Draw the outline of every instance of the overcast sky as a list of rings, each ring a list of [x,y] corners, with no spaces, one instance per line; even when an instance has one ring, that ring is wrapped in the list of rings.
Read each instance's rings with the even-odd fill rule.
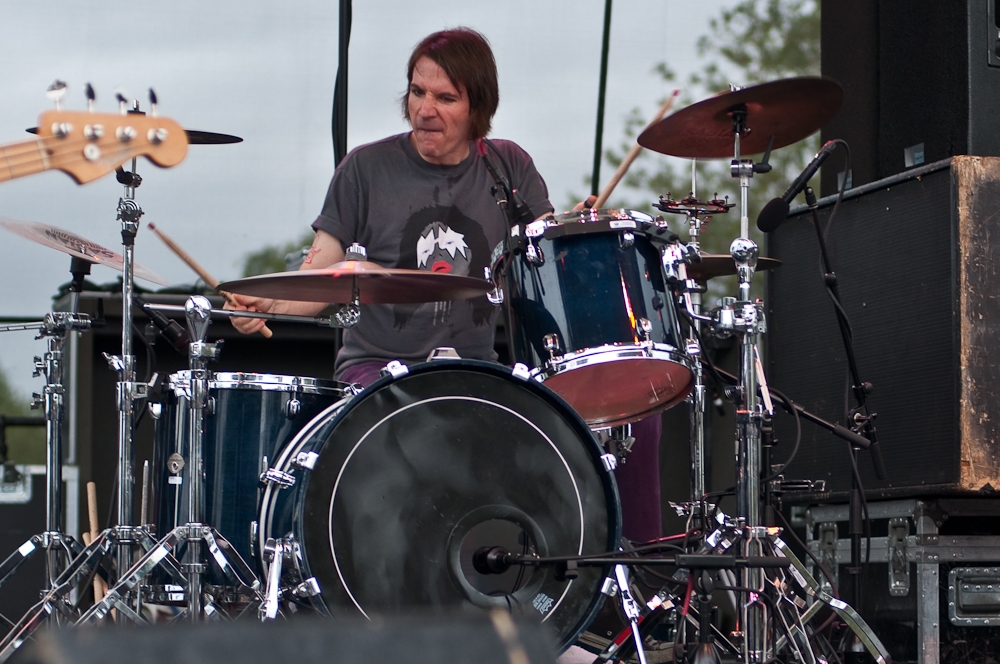
[[[330,133],[331,101],[337,63],[338,2],[305,0],[295,3],[255,0],[92,1],[37,0],[3,3],[4,38],[0,42],[0,144],[22,140],[41,112],[52,107],[44,91],[56,77],[70,84],[65,108],[84,108],[83,87],[89,80],[98,93],[97,111],[115,113],[114,90],[118,87],[145,107],[148,87],[156,88],[161,113],[188,128],[237,134],[246,142],[224,146],[191,146],[185,162],[165,171],[139,160],[144,181],[136,196],[147,221],[155,222],[220,280],[238,277],[243,255],[266,244],[282,243],[300,236],[318,213],[334,166]],[[492,135],[516,141],[532,154],[558,208],[586,189],[583,178],[591,171],[604,2],[600,0],[509,0],[504,3],[458,0],[416,3],[391,0],[355,2],[350,52],[349,147],[407,130],[396,101],[405,88],[405,63],[412,48],[426,33],[464,24],[486,33],[496,51],[502,99]],[[618,0],[613,9],[604,145],[619,143],[625,115],[637,105],[649,116],[671,89],[652,70],[657,63],[667,61],[682,80],[701,65],[693,49],[696,38],[707,32],[708,20],[736,0],[705,0],[695,3],[672,0]],[[81,187],[61,172],[49,172],[0,183],[0,216],[55,225],[120,252],[120,225],[114,214],[122,189],[111,176]],[[4,259],[0,267],[0,316],[43,316],[57,286],[68,279],[69,258],[0,230]],[[21,394],[40,389],[43,380],[31,378],[31,357],[45,348],[27,332],[0,334],[0,367]],[[142,225],[137,241],[137,261],[175,283],[190,283],[196,277]],[[103,283],[116,278],[112,270],[95,266],[92,280]]]

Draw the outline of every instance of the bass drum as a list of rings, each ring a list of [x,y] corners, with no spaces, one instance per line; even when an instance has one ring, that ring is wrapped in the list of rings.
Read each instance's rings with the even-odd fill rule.
[[[500,545],[515,553],[534,552],[541,556],[595,554],[616,549],[620,536],[620,508],[613,474],[602,465],[602,450],[583,420],[557,396],[521,371],[516,375],[502,365],[466,360],[439,360],[409,367],[390,365],[395,374],[382,378],[347,403],[332,406],[307,425],[276,459],[276,469],[296,479],[289,490],[272,483],[265,489],[260,510],[259,551],[267,550],[268,539],[285,540],[298,555],[283,566],[282,586],[296,586],[312,578],[320,592],[309,600],[323,613],[356,612],[366,615],[424,608],[498,608],[537,618],[550,626],[565,648],[575,641],[605,599],[600,590],[608,569],[582,568],[576,580],[559,581],[553,568],[513,568],[500,575],[482,575],[473,568],[472,555],[482,547]]]

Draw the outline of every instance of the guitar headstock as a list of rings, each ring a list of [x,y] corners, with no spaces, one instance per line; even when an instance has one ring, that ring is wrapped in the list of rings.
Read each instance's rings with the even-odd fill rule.
[[[71,176],[79,184],[89,182],[115,170],[119,166],[136,156],[145,156],[157,166],[170,167],[180,163],[187,154],[188,139],[184,129],[175,121],[161,117],[136,113],[118,114],[102,114],[83,111],[54,110],[43,113],[39,119],[38,132],[43,154],[39,155],[46,168],[62,170]]]

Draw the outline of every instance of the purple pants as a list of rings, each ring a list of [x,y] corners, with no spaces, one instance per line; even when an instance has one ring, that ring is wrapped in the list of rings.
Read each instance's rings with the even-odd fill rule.
[[[662,535],[662,522],[660,496],[659,447],[662,425],[662,416],[658,414],[632,424],[632,432],[635,442],[625,464],[620,464],[615,472],[621,502],[624,538],[639,542],[655,539]],[[348,367],[338,379],[343,382],[358,383],[366,388],[378,379],[385,362],[379,361],[368,361]]]

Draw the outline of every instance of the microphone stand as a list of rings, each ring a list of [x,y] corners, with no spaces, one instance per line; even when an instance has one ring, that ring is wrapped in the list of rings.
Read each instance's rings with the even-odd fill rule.
[[[825,286],[832,300],[846,355],[856,406],[851,412],[847,423],[851,430],[867,438],[877,479],[884,479],[886,475],[879,448],[874,423],[875,414],[870,412],[866,396],[872,392],[872,384],[861,381],[853,348],[853,337],[850,325],[841,305],[837,278],[833,270],[817,214],[818,202],[811,187],[806,187],[804,192],[819,243]],[[852,460],[851,486],[849,502],[849,535],[851,542],[851,563],[847,570],[851,576],[855,604],[860,607],[862,594],[861,575],[861,541],[863,536],[862,521],[862,506],[863,498],[857,470],[860,445],[853,442],[849,446]]]

